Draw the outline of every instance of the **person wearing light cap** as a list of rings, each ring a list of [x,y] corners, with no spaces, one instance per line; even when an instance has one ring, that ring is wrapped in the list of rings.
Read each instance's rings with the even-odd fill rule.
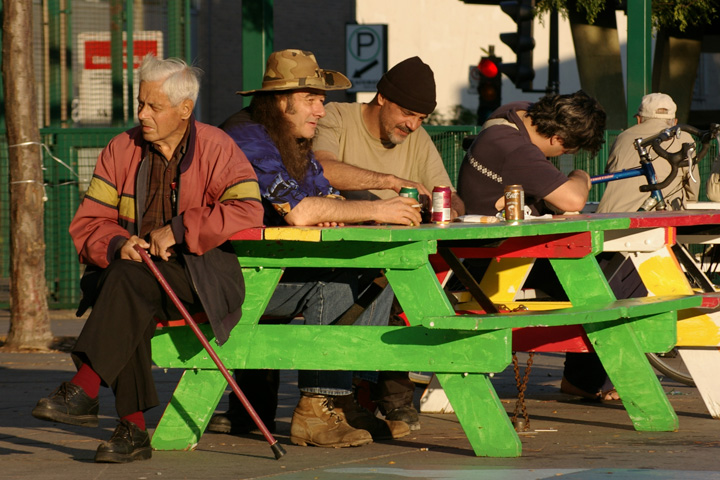
[[[649,137],[677,124],[676,105],[670,96],[662,93],[651,93],[643,97],[636,115],[637,124],[628,128],[618,136],[610,149],[606,171],[610,173],[640,166],[640,158],[633,144],[637,138]],[[564,392],[592,399],[598,398],[602,401],[611,401],[620,398],[610,382],[601,363],[595,354],[568,353],[560,387]],[[651,193],[639,191],[639,187],[648,183],[644,176],[638,176],[608,183],[597,209],[596,213],[637,212]],[[600,264],[616,268],[611,285],[616,298],[621,299],[647,296],[647,291],[631,263],[621,261],[622,254],[602,253],[599,258]],[[688,168],[680,168],[678,176],[663,191],[669,209],[681,209],[684,201],[696,199],[700,184],[690,180]],[[679,151],[683,143],[692,141],[692,136],[683,132],[680,137],[663,142],[662,146],[671,152]],[[658,179],[663,180],[671,171],[670,165],[662,158],[652,163]],[[697,165],[693,174],[697,180]]]
[[[676,104],[670,96],[662,93],[651,93],[643,97],[636,115],[637,123],[621,133],[611,147],[605,172],[610,173],[640,166],[640,158],[634,146],[635,139],[649,137],[677,124],[676,113]],[[597,213],[622,212],[633,212],[638,210],[649,196],[649,192],[640,192],[639,187],[647,183],[644,175],[608,183],[597,209]],[[699,179],[697,164],[691,177],[689,168],[680,168],[677,176],[662,192],[668,207],[674,210],[682,209],[685,202],[697,200],[700,184],[692,179]],[[663,143],[662,147],[671,152],[679,151],[683,143],[694,142],[688,133],[682,132],[680,138],[673,138]],[[659,181],[663,179],[672,171],[669,163],[661,158],[652,163]]]
[[[317,123],[325,114],[324,102],[327,91],[348,89],[352,84],[342,73],[320,69],[312,52],[291,49],[274,52],[269,56],[261,88],[237,93],[253,96],[250,106],[231,116],[221,126],[243,151],[255,170],[265,211],[264,222],[267,226],[288,225],[331,226],[368,221],[406,225],[419,224],[421,220],[413,199],[402,197],[376,201],[344,200],[326,178],[311,149]],[[333,358],[327,358],[328,370],[302,370],[298,372],[298,386],[302,394],[291,419],[290,439],[294,444],[337,448],[363,445],[379,439],[398,438],[409,434],[409,427],[404,422],[382,420],[356,403],[352,394],[353,372],[333,370]],[[369,275],[371,280],[380,273],[361,269],[287,268],[264,312],[266,316],[291,320],[302,315],[306,324],[331,326],[347,318],[345,314],[355,303],[366,288],[365,276]],[[263,421],[273,430],[277,405],[278,376],[276,372],[267,370],[237,372],[240,384]],[[245,433],[251,422],[233,395],[230,399],[230,411],[213,416],[208,426],[209,431],[228,433]],[[393,296],[391,288],[385,288],[353,323],[357,325],[387,325]]]
[[[402,187],[413,187],[417,189],[426,208],[430,207],[431,191],[436,186],[452,186],[451,213],[453,218],[465,213],[464,204],[455,191],[437,149],[428,134],[420,125],[436,108],[436,86],[432,69],[418,57],[414,56],[401,61],[384,74],[377,84],[377,93],[370,103],[331,103],[326,106],[326,116],[318,123],[318,134],[313,144],[316,156],[331,184],[350,198],[366,198],[373,195],[382,198],[395,198]],[[409,424],[412,430],[420,428],[419,417],[413,404],[414,384],[408,377],[408,372],[381,372],[378,381],[370,384],[371,397],[386,419],[401,420]]]

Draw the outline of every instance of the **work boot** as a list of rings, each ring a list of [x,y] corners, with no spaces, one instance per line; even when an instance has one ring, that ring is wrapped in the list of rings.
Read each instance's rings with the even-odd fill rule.
[[[351,427],[368,431],[374,440],[380,440],[395,439],[403,437],[410,433],[410,428],[404,421],[382,420],[366,409],[357,403],[353,395],[333,396],[333,405],[336,412],[344,417],[346,421]]]
[[[373,442],[372,437],[369,432],[351,427],[345,420],[345,418],[334,410],[332,398],[325,395],[302,393],[300,400],[294,411],[292,419],[290,440],[294,444],[302,446],[312,445],[322,447],[338,448],[363,445]]]
[[[95,457],[95,462],[100,463],[127,463],[136,460],[143,460],[150,459],[152,455],[152,449],[150,445],[150,438],[147,430],[142,430],[135,424],[126,420],[120,420],[109,441],[101,443],[97,449]]]
[[[32,416],[39,419],[74,425],[92,427],[98,426],[98,418],[99,402],[97,398],[93,399],[89,397],[86,393],[80,386],[67,382],[63,382],[49,397],[41,398],[32,412]]]
[[[420,428],[419,414],[413,405],[406,405],[390,410],[385,416],[386,420],[400,421],[404,422],[408,425],[410,430],[419,430]]]

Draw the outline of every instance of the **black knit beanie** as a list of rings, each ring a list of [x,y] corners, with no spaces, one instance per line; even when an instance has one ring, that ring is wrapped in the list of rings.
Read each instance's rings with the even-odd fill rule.
[[[402,61],[385,73],[377,84],[377,91],[385,97],[404,108],[415,112],[428,115],[433,112],[436,106],[436,87],[433,72],[429,66],[423,62],[419,57],[415,56]]]

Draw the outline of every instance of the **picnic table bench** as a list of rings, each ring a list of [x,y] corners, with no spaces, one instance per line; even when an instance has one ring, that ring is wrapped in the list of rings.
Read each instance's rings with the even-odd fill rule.
[[[659,296],[647,301],[616,300],[594,256],[603,250],[606,236],[658,227],[666,230],[670,242],[677,216],[656,215],[650,220],[612,214],[592,216],[561,216],[548,220],[533,220],[511,223],[423,225],[419,226],[286,227],[245,230],[232,238],[246,280],[246,297],[242,317],[226,343],[215,350],[229,369],[287,369],[398,370],[435,372],[477,456],[512,457],[521,455],[521,443],[488,377],[503,370],[511,363],[513,326],[582,325],[611,378],[636,429],[654,431],[674,431],[679,422],[644,354],[648,343],[667,349],[675,342],[677,311],[707,304],[712,296],[682,295]],[[408,327],[279,325],[258,324],[285,267],[382,268],[410,323]],[[440,246],[470,249],[488,256],[548,258],[574,307],[528,314],[457,315],[428,260]],[[152,438],[154,449],[191,449],[197,444],[227,386],[225,380],[188,328],[159,328],[153,340],[153,359],[159,367],[184,369],[184,373]],[[707,220],[697,215],[696,223]]]

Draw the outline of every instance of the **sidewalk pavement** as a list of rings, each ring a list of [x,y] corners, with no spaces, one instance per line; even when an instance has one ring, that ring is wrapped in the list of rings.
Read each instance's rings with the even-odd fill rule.
[[[530,421],[529,430],[521,435],[523,450],[521,458],[475,458],[454,414],[421,414],[422,428],[401,439],[345,449],[329,449],[293,446],[289,440],[290,417],[298,398],[295,372],[282,372],[277,438],[288,454],[278,461],[261,435],[236,436],[206,433],[194,451],[155,451],[151,460],[122,465],[96,464],[92,460],[99,441],[108,439],[115,425],[113,398],[108,389],[101,389],[100,428],[91,429],[43,422],[29,415],[37,400],[71,377],[75,369],[67,353],[8,353],[0,351],[0,479],[163,479],[245,479],[268,478],[309,480],[348,479],[352,480],[405,478],[424,479],[499,479],[520,480],[543,479],[584,480],[619,479],[720,479],[718,421],[710,417],[696,389],[663,379],[662,383],[680,419],[679,432],[636,432],[621,404],[590,404],[558,392],[564,356],[560,354],[536,354],[525,399]],[[513,413],[518,395],[511,366],[492,380],[508,413]],[[74,318],[70,312],[52,312],[52,329],[55,336],[76,336],[84,322]],[[162,405],[168,402],[181,373],[177,371],[154,370]],[[161,416],[163,406],[147,412],[148,427],[152,430]],[[0,338],[9,330],[9,312],[0,310]],[[528,355],[520,354],[521,372]],[[224,397],[218,409],[223,410],[228,403]],[[422,392],[417,388],[416,403]]]

